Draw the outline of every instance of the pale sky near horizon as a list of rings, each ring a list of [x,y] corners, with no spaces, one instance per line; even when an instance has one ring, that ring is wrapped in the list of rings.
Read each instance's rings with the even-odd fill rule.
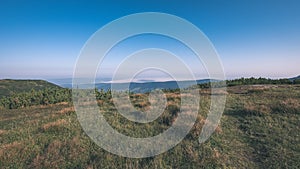
[[[294,0],[268,0],[264,1],[254,0],[238,1],[240,0],[224,1],[220,0],[214,1],[181,1],[153,0],[137,1],[133,0],[125,1],[89,1],[89,3],[82,1],[61,1],[57,2],[49,1],[12,1],[0,1],[0,79],[7,78],[36,78],[47,79],[72,77],[74,66],[81,49],[91,35],[104,25],[116,19],[126,15],[141,12],[160,12],[172,14],[187,20],[203,31],[213,44],[219,54],[227,78],[250,77],[267,77],[271,78],[292,77],[300,75],[300,1]],[[167,48],[164,40],[156,37],[148,38],[137,38],[128,45],[138,45],[142,47],[161,46]],[[104,74],[109,74],[113,66],[117,64],[118,59],[114,59],[112,54],[109,62],[104,67]],[[184,52],[178,52],[180,48],[170,47],[169,49],[184,55]],[[131,50],[127,48],[117,52],[125,53]],[[187,56],[181,56],[187,60]]]

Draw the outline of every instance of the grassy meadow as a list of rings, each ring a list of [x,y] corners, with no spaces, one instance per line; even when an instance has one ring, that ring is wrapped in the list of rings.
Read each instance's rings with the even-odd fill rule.
[[[300,168],[300,85],[268,85],[238,85],[227,88],[227,98],[226,107],[218,127],[211,137],[204,144],[199,144],[198,139],[202,127],[209,109],[210,99],[210,89],[201,89],[200,108],[196,123],[190,132],[181,143],[164,153],[150,158],[137,159],[121,157],[107,152],[91,141],[81,128],[71,103],[65,102],[47,105],[38,105],[16,109],[0,108],[0,168],[132,168]],[[162,115],[154,121],[148,124],[140,124],[131,122],[119,115],[111,100],[103,98],[98,101],[100,111],[114,128],[124,134],[135,137],[144,137],[157,135],[171,126],[180,108],[180,94],[176,91],[168,91],[167,96],[167,107]],[[134,106],[142,111],[148,107],[147,94],[131,94],[131,100]]]

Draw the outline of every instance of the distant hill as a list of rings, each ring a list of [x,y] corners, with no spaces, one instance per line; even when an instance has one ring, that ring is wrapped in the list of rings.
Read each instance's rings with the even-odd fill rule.
[[[106,78],[103,78],[99,79],[95,79],[95,84],[96,88],[101,89],[107,90],[111,88],[111,84],[117,84],[117,86],[128,86],[126,85],[130,84],[130,89],[133,89],[142,87],[158,88],[156,87],[165,88],[171,88],[169,89],[177,88],[177,82],[175,81],[165,81],[145,80],[140,80],[132,82],[112,82],[111,83],[112,79]],[[65,88],[72,88],[72,80],[71,78],[67,78],[65,79],[49,79],[48,81],[50,82],[58,85]],[[196,83],[199,84],[206,83],[210,81],[209,79],[199,79],[201,80],[196,80]],[[183,80],[185,81],[180,81],[182,85],[189,84],[193,83],[193,81],[187,80]],[[85,87],[85,83],[81,86],[84,88]],[[215,80],[210,80],[213,81]]]
[[[292,81],[300,79],[300,74],[299,76],[291,78],[289,79]]]
[[[96,83],[95,86],[98,89],[108,90],[111,89],[111,85],[114,84],[114,90],[122,91],[127,90],[128,85],[131,92],[139,93],[143,93],[151,91],[157,89],[178,89],[180,84],[180,88],[187,88],[191,86],[196,84],[200,84],[217,81],[218,80],[208,79],[202,79],[200,80],[196,80],[196,82],[187,80],[185,81],[174,81],[154,82],[141,82],[121,83]],[[66,84],[62,86],[64,87],[69,88],[72,88],[72,84]],[[83,84],[77,87],[81,88],[85,88],[90,85]]]
[[[61,87],[52,83],[42,80],[19,80],[3,79],[5,80],[0,80],[0,98],[2,98],[4,96],[9,96],[13,94],[14,93],[24,92],[28,92],[32,90],[32,89],[37,90],[42,90],[48,88],[61,88]]]

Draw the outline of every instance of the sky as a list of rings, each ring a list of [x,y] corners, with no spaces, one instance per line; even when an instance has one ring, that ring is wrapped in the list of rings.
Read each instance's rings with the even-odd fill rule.
[[[84,1],[34,1],[12,0],[0,2],[0,79],[9,78],[28,78],[41,79],[68,78],[72,77],[75,65],[80,52],[87,40],[99,29],[110,22],[121,17],[131,14],[143,12],[161,12],[171,14],[183,18],[197,26],[209,39],[217,51],[222,62],[225,74],[228,79],[243,77],[266,77],[271,78],[294,77],[300,75],[300,1],[294,0],[233,0],[229,1],[219,0],[206,1],[172,0],[146,0],[140,1],[136,0]],[[145,35],[141,37],[133,37],[126,42],[117,46],[103,64],[98,73],[102,76],[110,76],[114,67],[134,49],[140,49],[148,47],[159,47],[170,50],[179,55],[188,62],[194,64],[189,59],[189,51],[184,49],[183,45],[165,37]],[[206,78],[202,65],[191,65],[192,68],[198,69],[198,78]],[[118,57],[113,53],[119,53]],[[181,49],[185,51],[180,53]]]

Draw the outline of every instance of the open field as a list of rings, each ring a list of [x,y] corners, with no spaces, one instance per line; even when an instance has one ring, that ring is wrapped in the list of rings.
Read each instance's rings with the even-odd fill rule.
[[[200,109],[196,123],[190,132],[181,143],[169,151],[155,157],[140,159],[133,159],[121,157],[107,152],[91,141],[81,128],[71,103],[62,103],[45,106],[35,106],[17,109],[0,109],[0,168],[203,168],[214,168],[218,167],[233,168],[300,168],[300,85],[245,85],[229,87],[228,90],[226,107],[219,126],[212,136],[203,144],[199,144],[198,137],[207,114],[210,98],[209,89],[201,89]],[[137,137],[144,137],[156,135],[165,130],[171,125],[180,108],[179,104],[180,98],[178,92],[167,93],[168,106],[164,113],[156,120],[148,124],[137,124],[128,121],[117,113],[111,101],[99,100],[100,110],[115,129],[127,135]],[[145,94],[135,94],[131,97],[134,105],[141,109],[147,108],[148,103]]]

